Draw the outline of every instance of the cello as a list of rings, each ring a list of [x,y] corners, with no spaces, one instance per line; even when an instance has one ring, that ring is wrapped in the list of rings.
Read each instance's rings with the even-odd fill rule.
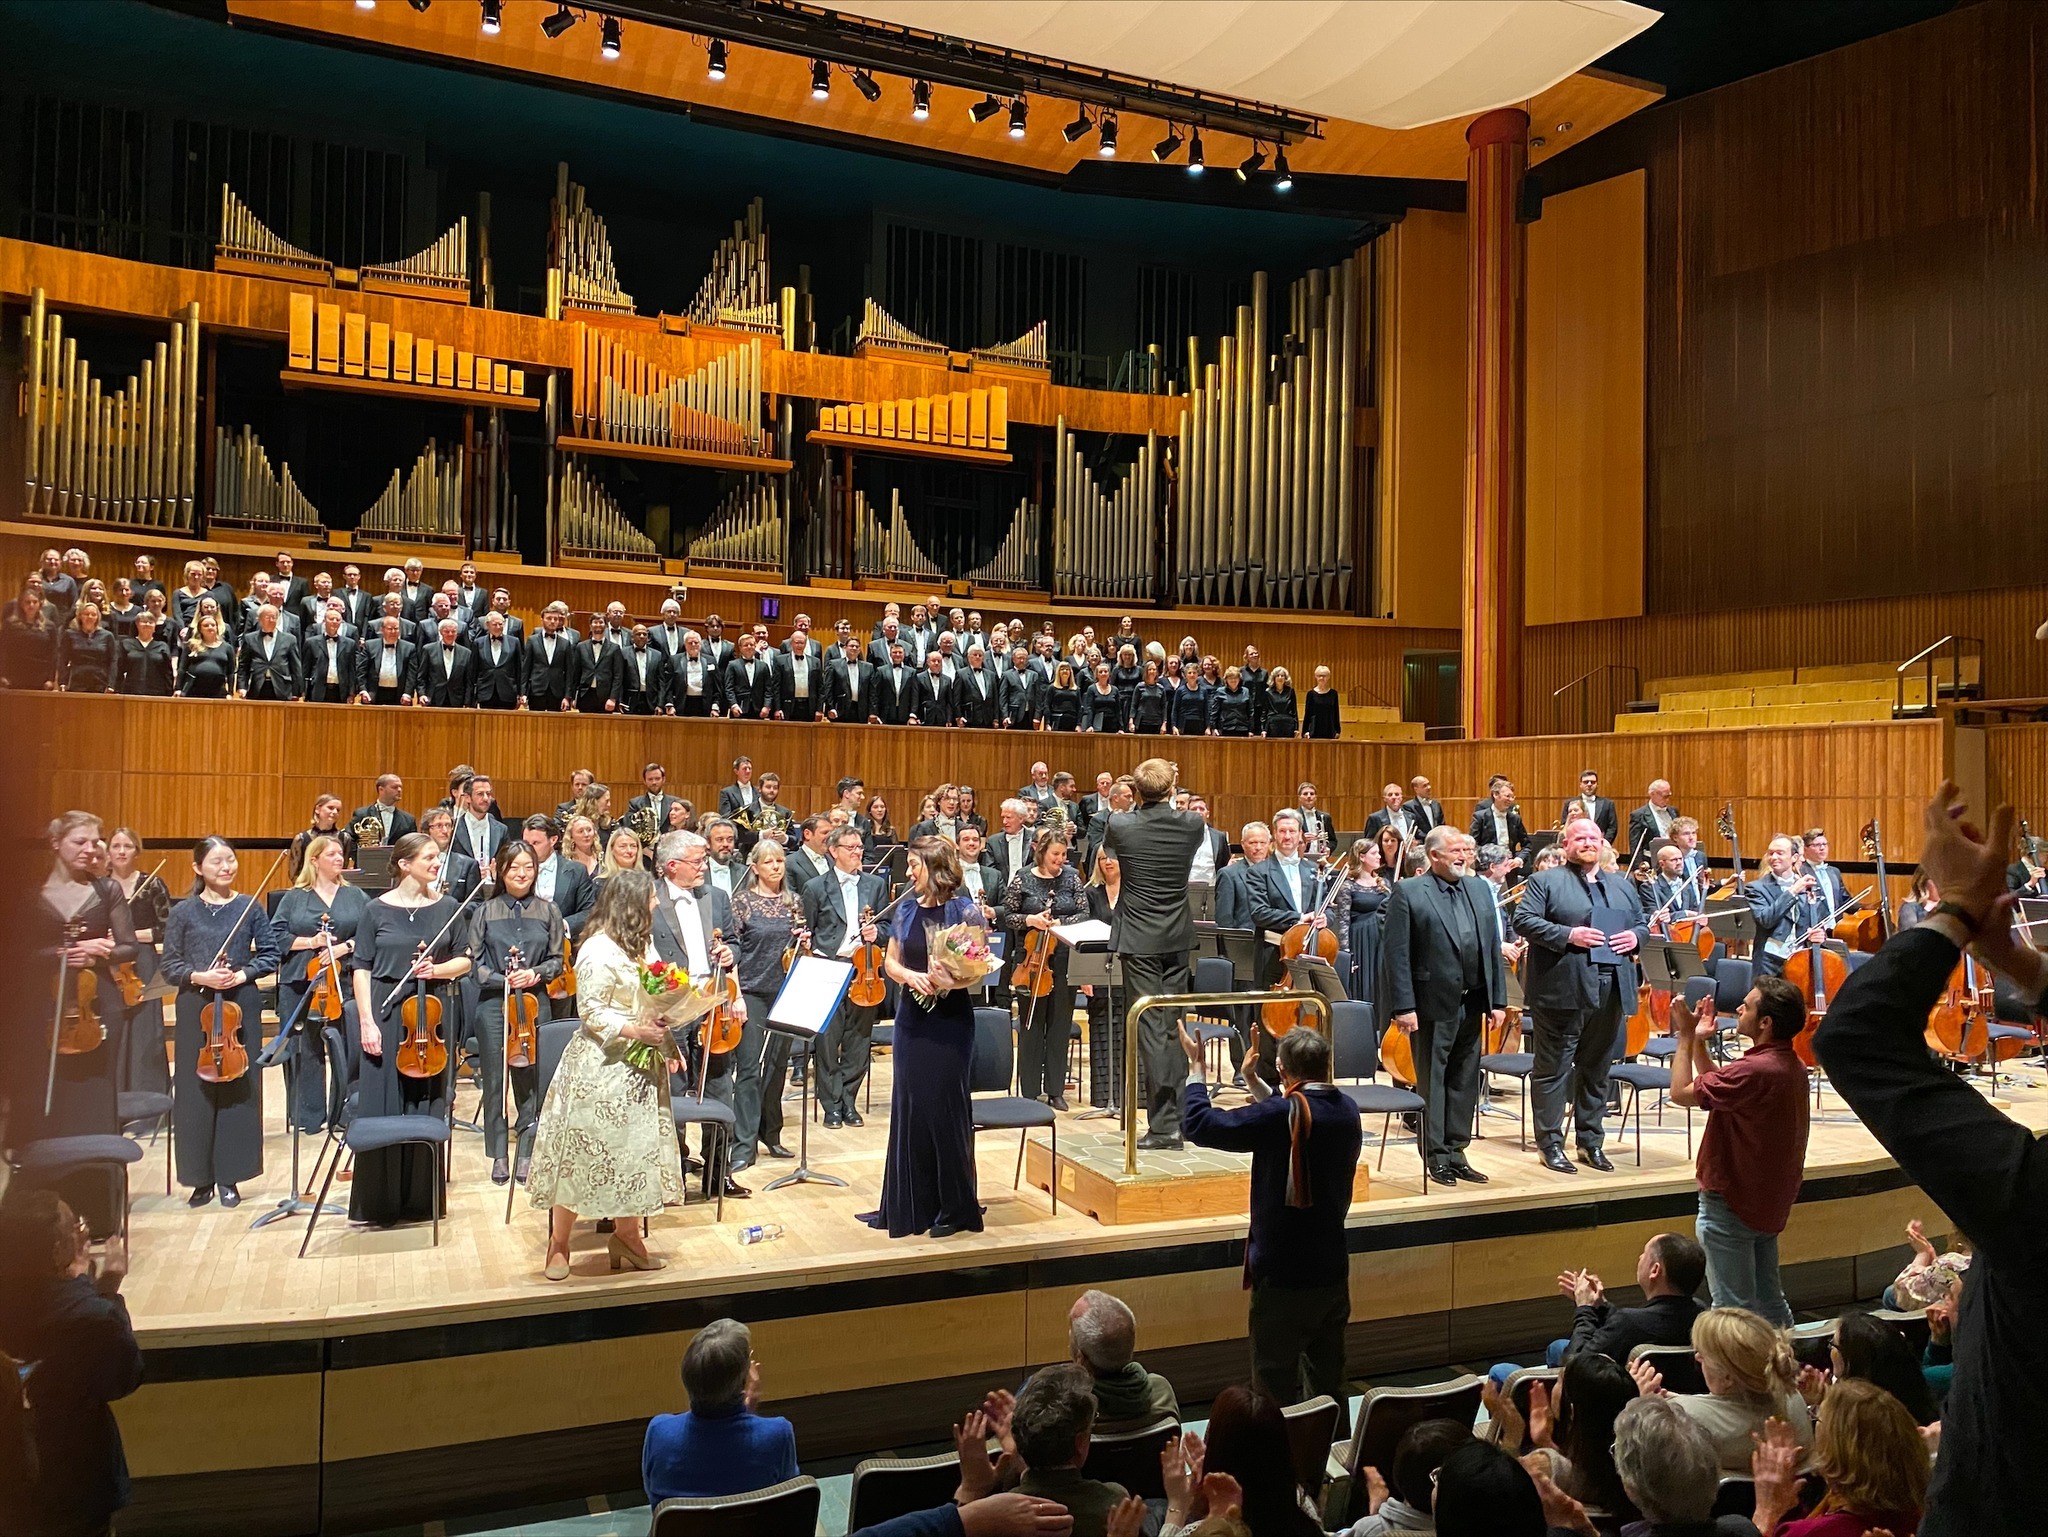
[[[1327,877],[1329,884],[1311,912],[1306,913],[1283,934],[1280,950],[1291,971],[1293,962],[1306,957],[1333,966],[1341,948],[1337,934],[1326,922],[1317,928],[1313,920],[1326,917],[1329,907],[1342,887],[1341,870],[1350,857],[1346,854],[1331,871],[1318,871],[1318,885]],[[1260,1026],[1277,1039],[1299,1026],[1302,1006],[1299,1002],[1268,1002],[1260,1008]]]
[[[1965,949],[1928,1018],[1924,1035],[1929,1049],[1945,1059],[1963,1064],[1984,1060],[1990,1052],[1989,1025],[1994,1014],[1989,972],[1980,972],[1974,957]],[[2010,1043],[2013,1055],[2029,1047],[2031,1043],[2015,1040]]]
[[[1804,925],[1807,941],[1785,960],[1782,977],[1798,989],[1806,1001],[1807,1022],[1793,1040],[1795,1054],[1809,1069],[1819,1066],[1812,1039],[1832,1000],[1848,978],[1848,962],[1843,955],[1826,948],[1820,936],[1830,932],[1840,913],[1830,913],[1817,922]],[[1860,897],[1851,899],[1850,907],[1861,901]]]
[[[537,1038],[539,1002],[532,989],[512,987],[509,976],[527,968],[520,948],[515,944],[508,948],[506,967],[507,980],[504,1010],[504,1038],[507,1067],[524,1068],[534,1065],[538,1052]]]

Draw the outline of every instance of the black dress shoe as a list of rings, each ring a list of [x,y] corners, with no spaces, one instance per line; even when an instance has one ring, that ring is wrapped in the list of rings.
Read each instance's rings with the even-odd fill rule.
[[[1589,1167],[1601,1172],[1614,1172],[1614,1166],[1602,1149],[1581,1147],[1578,1152],[1579,1161]]]
[[[843,1129],[845,1123],[842,1117],[835,1112],[825,1114],[822,1123],[824,1129],[829,1130]]]
[[[765,1150],[769,1157],[780,1159],[792,1159],[796,1156],[793,1151],[778,1143],[770,1143]]]
[[[188,1198],[188,1206],[195,1208],[201,1207],[212,1202],[215,1196],[215,1188],[211,1185],[203,1185],[195,1188]]]
[[[1416,1113],[1410,1112],[1402,1114],[1400,1118],[1405,1130],[1412,1132],[1419,1132],[1419,1118]]]
[[[1069,1103],[1062,1094],[1056,1093],[1047,1098],[1046,1103],[1057,1112],[1066,1112],[1070,1110]]]
[[[704,1165],[700,1159],[686,1155],[685,1160],[685,1177],[699,1175],[704,1173]]]
[[[1456,1180],[1477,1184],[1484,1184],[1489,1182],[1490,1177],[1465,1163],[1458,1163],[1451,1166],[1451,1171]]]
[[[1177,1151],[1183,1149],[1183,1141],[1181,1137],[1162,1133],[1148,1133],[1139,1139],[1137,1146],[1142,1150],[1170,1150]]]
[[[723,1184],[722,1194],[728,1198],[749,1198],[753,1192],[748,1188],[740,1184],[728,1175]]]
[[[531,1160],[530,1156],[518,1158],[514,1168],[513,1176],[516,1181],[523,1186],[528,1182],[530,1174]]]
[[[510,1176],[510,1169],[508,1157],[500,1156],[493,1160],[491,1172],[491,1180],[496,1185],[502,1186],[509,1182]]]
[[[1434,1183],[1445,1186],[1455,1186],[1458,1182],[1457,1175],[1448,1164],[1431,1165],[1428,1178]]]
[[[237,1207],[242,1202],[238,1187],[233,1183],[222,1182],[219,1188],[220,1201],[223,1207],[229,1209]]]
[[[936,1239],[943,1239],[954,1235],[964,1230],[958,1225],[947,1221],[942,1220],[934,1223],[930,1231],[930,1236]]]
[[[846,1127],[860,1127],[864,1125],[864,1121],[861,1115],[855,1110],[849,1107],[841,1112],[840,1118]]]
[[[1541,1151],[1541,1161],[1544,1167],[1551,1171],[1566,1174],[1576,1174],[1577,1169],[1566,1157],[1562,1149],[1557,1147],[1549,1147]]]

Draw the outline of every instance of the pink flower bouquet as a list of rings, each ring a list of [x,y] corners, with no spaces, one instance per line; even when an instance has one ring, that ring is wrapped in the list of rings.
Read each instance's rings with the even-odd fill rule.
[[[947,991],[972,987],[996,967],[996,962],[987,942],[986,930],[978,924],[963,922],[944,927],[927,926],[928,965],[926,971],[936,990],[929,995],[918,989],[912,990],[920,1005],[928,1010],[935,1006],[938,995]]]

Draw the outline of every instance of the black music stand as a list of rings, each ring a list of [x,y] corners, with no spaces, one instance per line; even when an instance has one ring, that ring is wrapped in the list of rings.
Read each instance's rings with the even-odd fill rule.
[[[1104,989],[1105,1005],[1103,1015],[1107,1028],[1113,1031],[1123,1031],[1124,1021],[1113,1005],[1123,986],[1120,958],[1110,951],[1106,942],[1092,942],[1073,947],[1069,958],[1068,979],[1072,987],[1089,986]],[[1122,1074],[1113,1072],[1108,1075],[1111,1083],[1111,1106],[1093,1106],[1074,1114],[1074,1120],[1120,1118],[1123,1089]],[[1105,1049],[1105,1043],[1090,1041],[1090,1052]]]
[[[1746,903],[1708,906],[1705,916],[1709,929],[1722,944],[1753,943],[1757,937],[1757,929],[1752,912]]]
[[[1213,923],[1215,918],[1216,890],[1212,883],[1190,882],[1187,887],[1188,901],[1192,917],[1196,923]]]
[[[1662,941],[1653,938],[1640,952],[1645,975],[1653,989],[1666,991],[1676,995],[1683,993],[1686,983],[1695,978],[1706,976],[1707,972],[1695,946],[1691,944]]]
[[[814,1056],[817,1039],[829,1028],[843,1003],[855,970],[850,963],[814,955],[798,956],[769,1011],[766,1027],[810,1044]],[[799,1147],[796,1168],[762,1187],[768,1191],[806,1182],[847,1188],[847,1180],[808,1169],[809,1086],[812,1074],[807,1071],[802,1078]]]
[[[291,1194],[277,1201],[271,1210],[258,1215],[250,1224],[252,1232],[276,1221],[311,1213],[317,1208],[320,1215],[346,1216],[344,1209],[332,1204],[323,1204],[302,1187],[300,1179],[300,1132],[292,1115],[291,1096],[287,1090],[286,1118],[291,1127],[292,1169]],[[300,1004],[269,1045],[260,1051],[254,1064],[259,1070],[282,1062],[290,1049],[293,1038],[305,1032],[311,1016],[308,1005],[313,992],[310,986],[302,996]],[[354,1015],[356,1006],[352,998],[344,1001],[344,1024]],[[313,1038],[323,1042],[319,1058],[324,1078],[328,1074],[323,1037],[317,1034]],[[328,1085],[323,1082],[323,1097],[332,1099],[325,1092]]]

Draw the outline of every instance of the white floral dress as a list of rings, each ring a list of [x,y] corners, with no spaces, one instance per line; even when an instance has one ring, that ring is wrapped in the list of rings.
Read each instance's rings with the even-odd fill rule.
[[[594,935],[575,958],[581,1028],[565,1049],[542,1108],[527,1188],[534,1208],[561,1205],[587,1218],[651,1216],[685,1199],[666,1069],[658,1064],[651,1074],[624,1061],[623,1052],[630,1042],[621,1030],[634,1022],[639,967],[605,934]]]

